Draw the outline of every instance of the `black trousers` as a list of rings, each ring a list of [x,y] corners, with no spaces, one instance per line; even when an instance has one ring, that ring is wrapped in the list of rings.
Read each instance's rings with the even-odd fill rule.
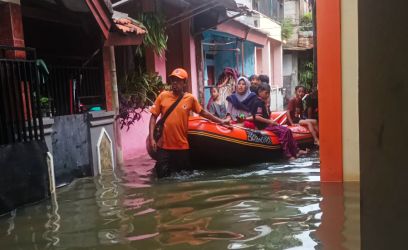
[[[189,170],[190,168],[189,150],[169,150],[158,148],[157,155],[157,160],[155,166],[155,172],[157,177],[160,178],[167,177],[171,175],[171,173],[176,172],[183,170]]]

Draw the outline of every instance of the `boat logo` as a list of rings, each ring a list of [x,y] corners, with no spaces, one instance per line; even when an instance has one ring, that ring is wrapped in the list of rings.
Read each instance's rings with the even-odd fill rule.
[[[247,133],[247,137],[249,142],[261,143],[262,144],[269,145],[273,145],[273,144],[269,136],[265,135],[262,134],[258,132],[250,131],[248,129]]]

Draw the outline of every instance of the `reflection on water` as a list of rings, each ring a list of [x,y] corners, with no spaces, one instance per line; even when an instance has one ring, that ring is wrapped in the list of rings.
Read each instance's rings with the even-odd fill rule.
[[[119,172],[105,172],[99,177],[81,179],[58,191],[56,197],[36,205],[16,210],[0,218],[0,249],[184,249],[359,249],[359,208],[358,185],[326,184],[319,184],[319,165],[317,152],[310,157],[299,159],[293,162],[265,163],[234,169],[203,170],[180,174],[161,180],[151,180],[151,168],[154,163],[146,158],[131,161]]]

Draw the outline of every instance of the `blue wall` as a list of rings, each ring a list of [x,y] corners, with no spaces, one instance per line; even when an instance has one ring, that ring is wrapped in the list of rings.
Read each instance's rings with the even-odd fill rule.
[[[254,74],[255,72],[255,44],[247,41],[245,41],[244,44],[244,74],[248,77]]]
[[[223,71],[224,67],[231,67],[237,69],[240,74],[242,73],[242,59],[241,52],[231,51],[217,51],[214,59],[215,71],[215,83],[219,76]],[[237,48],[241,49],[242,42],[234,36],[226,33],[215,31],[207,31],[203,33],[203,42],[214,43],[223,43],[234,42],[228,45],[222,46],[217,46],[217,49],[233,49]],[[244,41],[244,72],[247,77],[255,73],[255,61],[254,57],[255,49],[255,44],[248,41]],[[207,77],[207,69],[208,62],[209,61],[205,60],[204,65],[204,80],[208,80]],[[207,53],[211,49],[209,45],[204,45],[204,52]]]
[[[208,80],[207,73],[207,65],[215,65],[215,77],[214,82],[217,82],[219,76],[223,71],[225,67],[229,67],[237,69],[240,74],[242,74],[242,60],[241,51],[217,51],[214,57],[214,60],[205,59],[204,64],[204,80],[206,84]],[[242,48],[242,42],[234,36],[226,33],[215,31],[207,31],[203,33],[203,43],[225,43],[232,42],[231,44],[223,46],[217,46],[216,49],[229,49]],[[244,72],[247,77],[255,73],[255,60],[254,56],[255,50],[255,44],[251,42],[247,41],[243,41],[244,45]],[[210,93],[207,87],[204,92],[205,100],[206,105],[210,97],[209,94]],[[208,45],[204,45],[204,59],[206,54],[208,54],[210,49],[214,49]]]

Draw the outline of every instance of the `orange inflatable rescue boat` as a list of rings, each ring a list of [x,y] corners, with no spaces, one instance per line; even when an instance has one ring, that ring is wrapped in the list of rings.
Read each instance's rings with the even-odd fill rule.
[[[188,137],[190,145],[190,155],[193,166],[204,165],[204,166],[223,165],[240,165],[282,158],[281,146],[279,140],[275,134],[270,131],[263,131],[245,128],[240,126],[234,125],[230,128],[214,123],[202,117],[190,117],[189,122]],[[300,126],[288,126],[292,131],[294,138],[301,148],[307,145],[313,145],[313,137],[307,128]],[[280,112],[273,112],[270,117],[283,126],[287,120],[286,111]]]

